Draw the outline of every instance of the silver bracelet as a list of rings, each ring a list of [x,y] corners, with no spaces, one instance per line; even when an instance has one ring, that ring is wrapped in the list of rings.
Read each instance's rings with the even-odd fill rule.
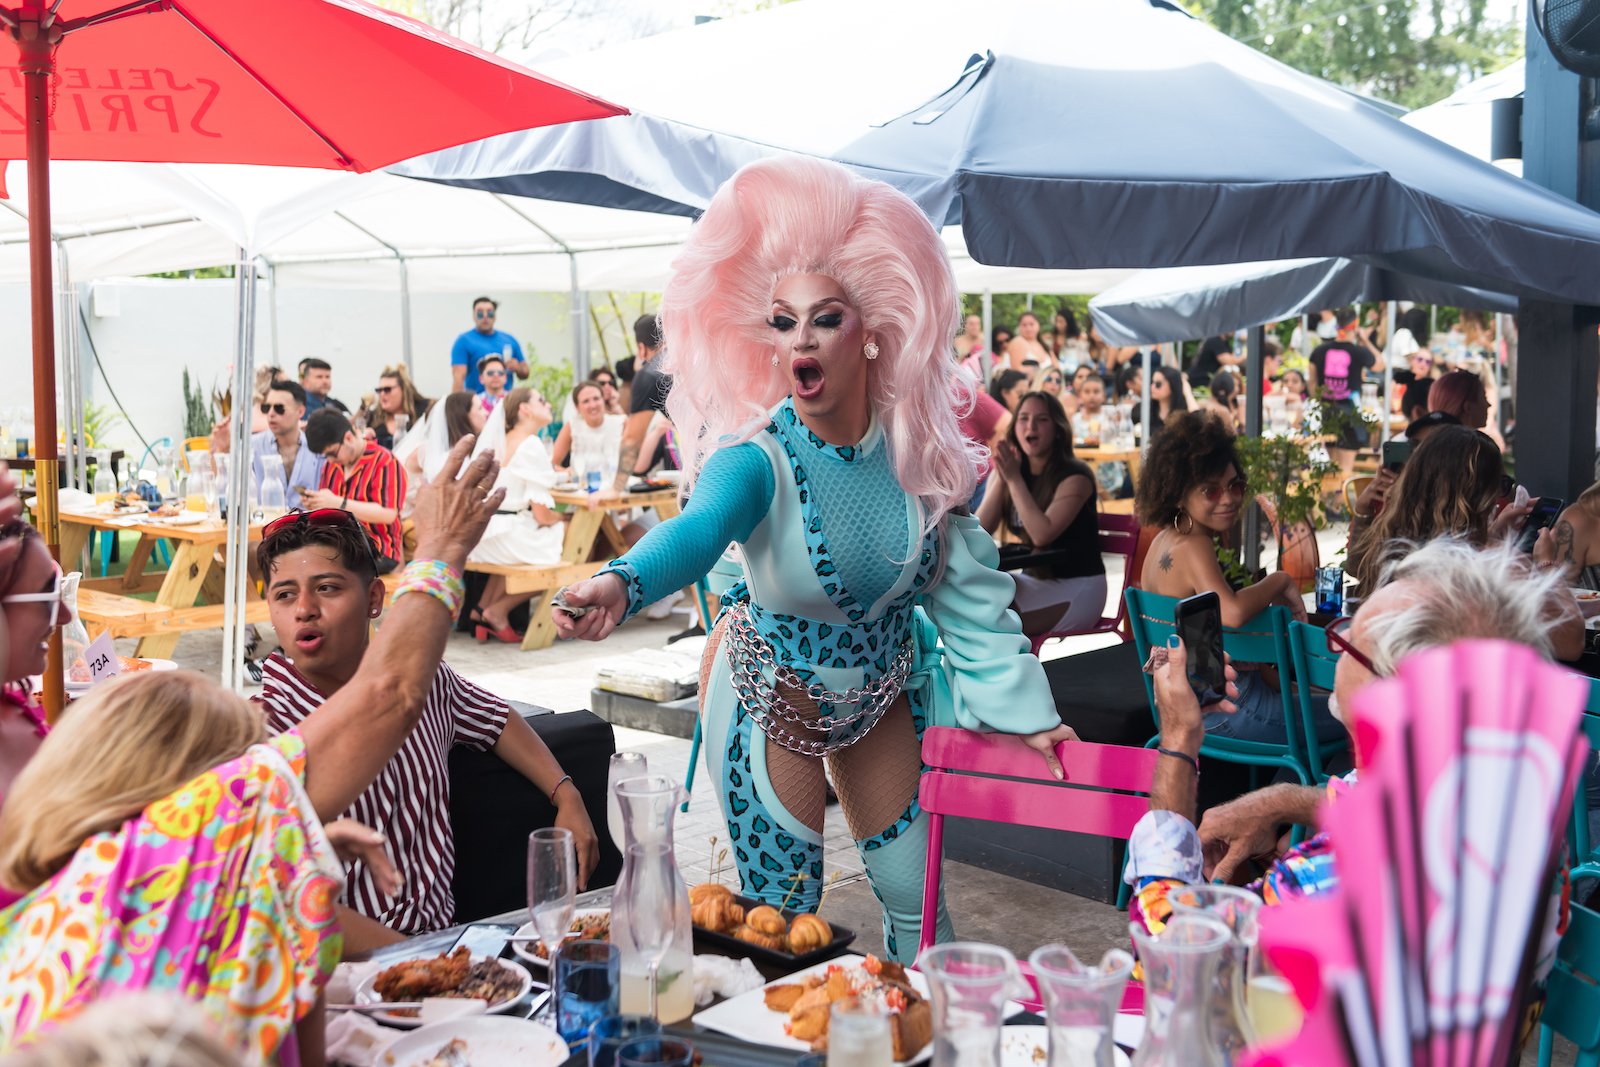
[[[556,803],[556,795],[564,784],[573,781],[573,777],[569,774],[566,774],[557,782],[548,795],[549,799],[552,804]]]

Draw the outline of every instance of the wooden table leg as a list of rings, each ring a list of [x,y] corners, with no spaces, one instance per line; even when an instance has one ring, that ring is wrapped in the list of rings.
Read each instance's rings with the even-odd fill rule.
[[[563,561],[567,563],[580,563],[588,561],[607,515],[604,510],[596,508],[576,509],[566,531],[563,550]]]
[[[91,535],[96,531],[93,526],[62,519],[59,525],[61,543],[60,548],[60,560],[64,571],[84,571],[86,566],[85,555]]]
[[[555,589],[544,589],[535,593],[530,603],[530,618],[521,646],[522,650],[537,650],[550,647],[556,638],[556,631],[554,626],[552,601]]]
[[[213,569],[214,545],[175,541],[172,561],[155,602],[171,608],[186,608],[194,606],[195,599]],[[144,637],[139,642],[134,655],[147,658],[170,658],[180,634],[173,633]]]
[[[125,589],[136,592],[141,586],[144,573],[157,539],[149,535],[141,535],[139,540],[129,559],[122,583]]]

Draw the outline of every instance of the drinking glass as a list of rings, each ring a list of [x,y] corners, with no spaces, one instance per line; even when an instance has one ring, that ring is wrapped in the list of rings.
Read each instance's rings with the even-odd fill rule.
[[[834,1003],[831,1007],[826,1067],[885,1067],[894,1061],[889,1016],[877,1006],[858,999],[846,999]]]
[[[621,950],[606,941],[575,940],[562,945],[559,951],[552,950],[552,1002],[556,1027],[561,1037],[577,1052],[588,1042],[592,1027],[600,1020],[618,1014]]]
[[[679,1040],[657,1036],[638,1040],[622,1047],[617,1054],[617,1067],[691,1067],[696,1050],[689,1043]]]
[[[678,878],[671,848],[661,843],[629,845],[628,860],[635,880],[626,913],[627,934],[648,968],[648,1014],[659,1019],[658,988],[658,973],[662,960],[673,944],[679,911],[679,900],[687,901]]]
[[[634,1014],[619,1014],[607,1016],[598,1020],[591,1026],[589,1042],[589,1067],[614,1067],[618,1051],[625,1045],[660,1034],[661,1026],[657,1020],[649,1016]]]
[[[614,789],[619,781],[648,775],[648,764],[646,755],[636,752],[616,752],[610,756],[607,783],[607,825],[614,844],[621,851],[630,843],[625,840],[625,834],[620,802]]]
[[[209,471],[205,469],[191,468],[187,483],[186,506],[187,511],[204,512],[209,510],[210,503],[215,499],[215,491]]]
[[[545,946],[548,958],[553,959],[569,931],[575,908],[576,883],[575,879],[576,865],[574,840],[571,831],[561,828],[544,828],[532,832],[529,837],[527,860],[527,896],[530,920]]]

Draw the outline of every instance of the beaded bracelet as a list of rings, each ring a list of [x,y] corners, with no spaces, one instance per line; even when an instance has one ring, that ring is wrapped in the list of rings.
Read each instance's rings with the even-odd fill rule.
[[[446,608],[453,618],[459,614],[465,595],[464,581],[460,573],[441,560],[414,560],[406,565],[400,581],[391,598],[391,605],[408,592],[423,593],[437,598]]]

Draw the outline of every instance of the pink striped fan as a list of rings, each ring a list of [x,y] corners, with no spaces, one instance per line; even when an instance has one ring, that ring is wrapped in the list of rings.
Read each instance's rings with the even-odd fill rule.
[[[1514,1053],[1536,968],[1554,921],[1556,868],[1563,852],[1563,831],[1589,747],[1579,728],[1589,680],[1547,662],[1522,645],[1472,640],[1418,654],[1403,662],[1394,678],[1373,683],[1352,701],[1360,784],[1324,815],[1340,881],[1334,892],[1268,909],[1261,918],[1261,945],[1307,1010],[1299,1036],[1246,1062],[1259,1067],[1412,1067],[1501,1067]]]

